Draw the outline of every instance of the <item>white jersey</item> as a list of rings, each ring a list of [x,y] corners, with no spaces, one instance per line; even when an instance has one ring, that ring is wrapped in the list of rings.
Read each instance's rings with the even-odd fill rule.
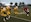
[[[4,6],[3,10],[6,11],[6,8]]]
[[[27,9],[27,12],[29,12],[29,9]]]

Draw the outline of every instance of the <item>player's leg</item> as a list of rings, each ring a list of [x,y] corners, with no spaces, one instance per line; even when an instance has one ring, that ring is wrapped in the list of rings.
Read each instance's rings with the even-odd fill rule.
[[[30,15],[29,10],[28,8],[27,10],[27,16],[29,16]]]
[[[10,15],[9,14],[6,18],[6,20],[9,20],[10,19]]]
[[[30,16],[30,14],[31,13],[27,12],[27,16]]]
[[[6,18],[10,18],[10,14],[9,16]]]
[[[3,17],[3,21],[6,22],[6,17]]]
[[[29,11],[24,11],[26,12],[26,16],[29,16],[30,15]]]
[[[8,20],[8,17],[6,17],[6,20]]]
[[[9,11],[8,16],[9,20],[10,19],[11,13],[11,11]]]
[[[6,19],[9,20],[10,19],[10,15],[11,15],[9,11],[8,10]]]

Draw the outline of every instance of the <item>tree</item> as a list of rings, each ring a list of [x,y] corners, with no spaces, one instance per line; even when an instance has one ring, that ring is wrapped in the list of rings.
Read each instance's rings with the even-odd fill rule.
[[[31,4],[28,4],[28,6],[31,6]]]
[[[21,3],[24,4],[24,2]]]
[[[23,1],[22,3],[23,7],[25,5]]]
[[[21,2],[20,1],[19,6],[21,6]]]
[[[18,3],[16,1],[15,6],[18,6]]]
[[[11,7],[13,3],[11,1],[10,5]]]
[[[0,3],[0,6],[2,6],[2,3]]]

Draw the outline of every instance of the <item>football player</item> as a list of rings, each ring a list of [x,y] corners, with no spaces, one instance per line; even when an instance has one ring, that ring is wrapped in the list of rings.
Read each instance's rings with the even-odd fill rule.
[[[14,7],[14,14],[17,15],[18,11],[18,6]]]
[[[14,9],[14,14],[16,14],[17,16],[18,10],[18,3],[16,1]]]
[[[6,12],[6,8],[5,7],[1,7],[1,16],[3,17],[3,21],[6,22],[6,16],[7,16]]]
[[[29,10],[28,6],[24,6],[24,11],[25,11],[27,16],[29,16],[30,12],[29,14]]]
[[[8,6],[6,7],[7,15],[8,17],[6,19],[8,18],[9,20],[11,14],[11,10],[10,6]]]

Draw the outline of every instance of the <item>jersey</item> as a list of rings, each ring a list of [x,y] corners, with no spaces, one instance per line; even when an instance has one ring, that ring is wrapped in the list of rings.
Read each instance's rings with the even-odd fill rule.
[[[6,8],[7,12],[7,15],[10,15],[11,14],[11,10],[10,7],[7,6]]]
[[[24,7],[24,10],[26,13],[29,12],[29,8],[28,7]]]
[[[1,16],[7,16],[6,13],[6,9],[5,6],[2,10],[1,8]]]
[[[14,9],[14,10],[16,13],[18,9],[17,5]]]
[[[18,9],[17,5],[14,9],[14,13],[17,14],[18,13]]]
[[[27,11],[28,8],[26,7],[24,7],[24,11]]]

